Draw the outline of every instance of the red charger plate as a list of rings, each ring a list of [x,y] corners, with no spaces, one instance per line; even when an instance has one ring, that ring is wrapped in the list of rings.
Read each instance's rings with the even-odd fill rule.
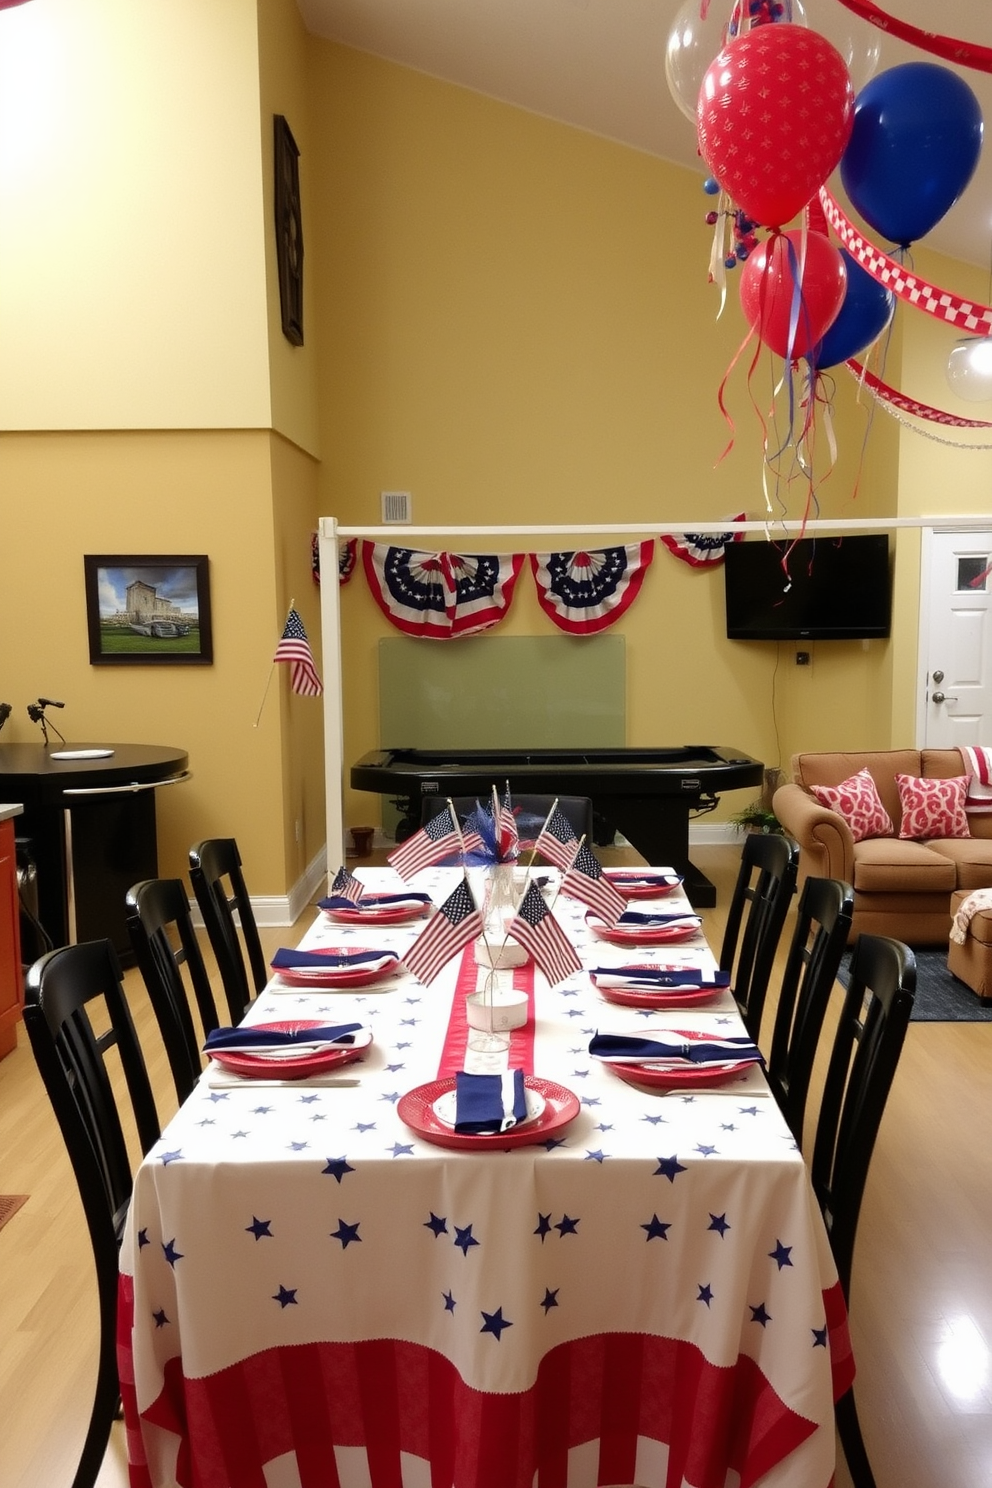
[[[589,914],[585,920],[597,938],[619,945],[632,945],[651,946],[675,944],[692,939],[701,933],[701,926],[642,926],[626,928],[616,925],[611,927]]]
[[[324,911],[333,922],[352,924],[396,924],[409,922],[424,917],[430,907],[427,903],[409,907],[377,908],[371,907],[364,910],[357,906],[353,909],[333,909]]]
[[[392,958],[385,967],[371,970],[366,963],[355,967],[302,968],[271,968],[288,985],[305,988],[347,988],[367,986],[394,976],[400,968],[399,958]],[[372,952],[374,947],[316,947],[312,953],[325,956]]]
[[[620,870],[606,868],[603,874],[617,890],[627,899],[651,899],[663,897],[676,891],[682,884],[682,878],[677,875],[670,877],[659,875],[647,883],[636,881],[649,875],[631,875],[629,870]]]
[[[609,1068],[627,1083],[654,1088],[700,1087],[722,1084],[748,1070],[756,1061],[729,1061],[696,1065],[667,1066],[650,1063],[609,1063]],[[670,1033],[687,1040],[706,1041],[714,1036],[710,1033],[698,1030],[672,1029]]]
[[[602,997],[611,1003],[642,1008],[680,1008],[711,1000],[727,989],[709,987],[678,990],[670,989],[651,990],[646,988],[621,988],[600,986],[593,975],[592,979]]]
[[[464,1150],[494,1149],[499,1150],[540,1143],[549,1135],[571,1122],[580,1112],[580,1102],[572,1092],[559,1084],[530,1075],[525,1075],[525,1086],[543,1096],[546,1104],[541,1115],[504,1133],[480,1134],[461,1134],[442,1123],[433,1110],[434,1101],[455,1089],[455,1077],[447,1077],[415,1088],[402,1096],[396,1108],[400,1120],[424,1139],[442,1147]]]
[[[219,1050],[211,1053],[210,1057],[225,1068],[239,1075],[286,1079],[300,1079],[362,1058],[372,1041],[371,1030],[356,1034],[356,1038],[365,1038],[365,1042],[351,1046],[334,1047],[301,1053],[298,1059],[285,1056],[269,1057],[262,1054]],[[283,1032],[326,1026],[326,1020],[287,1020],[250,1025],[257,1030],[264,1029]]]

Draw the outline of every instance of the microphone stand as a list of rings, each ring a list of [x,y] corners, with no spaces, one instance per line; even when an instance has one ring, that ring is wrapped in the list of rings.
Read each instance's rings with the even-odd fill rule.
[[[39,724],[42,730],[44,747],[49,747],[48,729],[50,726],[61,742],[65,745],[65,740],[56,726],[47,719],[44,706],[37,704],[27,705],[27,711],[31,720]]]

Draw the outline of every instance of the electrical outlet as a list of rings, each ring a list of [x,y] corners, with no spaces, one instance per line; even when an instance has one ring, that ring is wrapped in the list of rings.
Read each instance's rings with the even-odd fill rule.
[[[798,666],[809,666],[811,663],[811,653],[805,650],[797,650],[795,654],[795,664]]]

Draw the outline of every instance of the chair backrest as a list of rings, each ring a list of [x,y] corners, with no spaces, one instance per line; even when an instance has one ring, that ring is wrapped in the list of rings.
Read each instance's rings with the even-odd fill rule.
[[[767,1079],[798,1144],[802,1145],[805,1110],[812,1070],[824,1017],[845,948],[853,914],[854,888],[841,880],[809,877],[803,886],[798,903],[796,924],[779,992],[767,1070]]]
[[[511,800],[521,837],[527,839],[536,839],[556,799],[558,808],[568,821],[577,837],[584,837],[587,845],[592,846],[594,825],[591,799],[587,797],[513,794]],[[460,823],[464,823],[480,803],[487,808],[490,804],[490,798],[459,796],[451,799]],[[442,796],[429,796],[424,798],[422,805],[421,825],[425,824],[446,807],[447,799]]]
[[[848,1296],[857,1222],[874,1145],[900,1055],[915,998],[916,968],[913,952],[901,942],[885,937],[862,934],[857,940],[850,962],[849,982],[827,1070],[816,1131],[811,1169],[812,1186],[824,1217],[844,1294]]]
[[[98,1365],[91,1416],[72,1488],[90,1488],[96,1482],[107,1446],[119,1398],[116,1356],[116,1326],[119,1246],[134,1184],[125,1131],[132,1124],[117,1103],[106,1058],[123,1069],[133,1125],[143,1156],[160,1136],[158,1117],[142,1054],[123,989],[119,961],[110,941],[101,939],[49,951],[29,968],[26,978],[23,1018],[35,1060],[63,1137],[78,1188],[91,1241],[97,1281],[100,1323]]]
[[[126,896],[126,922],[131,943],[161,1032],[180,1104],[190,1094],[202,1070],[200,1045],[192,1013],[191,994],[196,1006],[204,1036],[218,1027],[219,1021],[213,993],[193,926],[185,884],[179,879],[145,880],[131,887]]]
[[[787,912],[796,887],[798,863],[798,845],[790,838],[776,834],[750,833],[745,837],[738,876],[729,909],[720,956],[720,968],[730,973],[733,992],[749,1035],[757,1042],[768,984]]]
[[[247,888],[243,876],[240,855],[234,838],[218,838],[202,841],[189,850],[190,876],[195,895],[218,966],[228,1003],[232,1023],[240,1022],[247,1005],[266,985],[268,973]]]

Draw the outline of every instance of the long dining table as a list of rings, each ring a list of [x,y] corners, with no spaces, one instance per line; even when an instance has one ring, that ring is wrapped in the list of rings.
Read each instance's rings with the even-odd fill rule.
[[[391,973],[360,987],[314,987],[300,973],[277,973],[247,1012],[244,1026],[302,1021],[362,1025],[360,1057],[308,1078],[281,1079],[274,1059],[256,1080],[212,1062],[138,1170],[121,1254],[119,1364],[132,1488],[643,1488],[829,1488],[835,1467],[834,1402],[854,1378],[845,1306],[806,1168],[757,1064],[709,1084],[688,1074],[665,1086],[635,1084],[588,1051],[594,1034],[740,1036],[744,1031],[730,991],[654,1008],[607,1000],[605,971],[622,965],[716,967],[701,930],[677,946],[619,946],[598,937],[584,904],[558,893],[558,870],[540,870],[545,892],[583,967],[553,987],[530,962],[512,971],[513,986],[527,996],[527,1022],[512,1031],[506,1061],[547,1097],[542,1115],[501,1137],[455,1147],[434,1107],[458,1070],[484,1067],[470,1048],[465,1000],[486,978],[471,944],[425,986],[403,969],[402,957],[429,920],[354,925],[319,911],[302,948],[360,947],[397,953]],[[460,869],[428,868],[411,885],[440,905],[460,877]],[[405,886],[389,867],[359,870],[368,889],[401,893]],[[637,910],[692,911],[678,890],[659,904],[640,901]]]

